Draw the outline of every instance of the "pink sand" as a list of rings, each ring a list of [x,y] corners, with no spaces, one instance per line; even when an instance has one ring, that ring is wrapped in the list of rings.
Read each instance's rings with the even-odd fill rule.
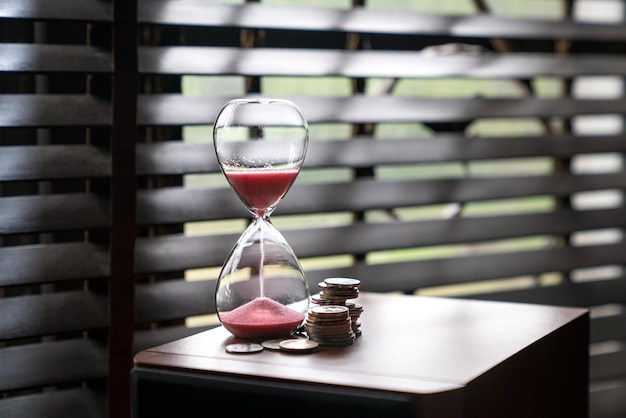
[[[238,337],[252,339],[287,336],[295,330],[301,324],[304,319],[304,315],[285,306],[271,299],[265,297],[261,297],[253,300],[229,312],[220,315],[220,319],[223,326],[234,335]]]

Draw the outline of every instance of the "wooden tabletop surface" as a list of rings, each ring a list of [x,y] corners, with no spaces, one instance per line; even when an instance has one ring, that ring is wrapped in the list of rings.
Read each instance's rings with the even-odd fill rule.
[[[297,354],[267,350],[252,354],[231,354],[224,351],[227,344],[245,341],[236,338],[221,327],[141,352],[135,358],[136,367],[161,368],[224,375],[242,375],[282,381],[295,381],[419,394],[428,394],[462,388],[475,378],[571,321],[587,314],[587,309],[552,307],[537,305],[370,293],[362,293],[356,301],[364,306],[364,310],[360,318],[362,334],[353,345],[340,348],[323,348],[312,354]]]

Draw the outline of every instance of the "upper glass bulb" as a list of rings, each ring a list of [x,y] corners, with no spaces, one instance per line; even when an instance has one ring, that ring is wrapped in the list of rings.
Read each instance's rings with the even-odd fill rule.
[[[229,102],[221,111],[214,125],[214,146],[221,169],[232,187],[249,210],[254,214],[261,216],[268,216],[287,192],[297,176],[304,160],[308,144],[308,125],[300,110],[290,101],[279,99],[239,99]]]

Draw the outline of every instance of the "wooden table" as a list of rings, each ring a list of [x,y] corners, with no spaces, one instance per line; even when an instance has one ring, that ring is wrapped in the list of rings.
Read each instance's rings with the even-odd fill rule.
[[[352,346],[340,348],[324,348],[313,354],[295,354],[268,350],[253,354],[230,354],[225,352],[225,344],[241,342],[221,327],[141,352],[136,356],[133,374],[133,413],[135,418],[160,417],[208,417],[214,411],[229,411],[223,416],[290,417],[356,416],[363,417],[507,417],[586,417],[588,413],[588,311],[584,309],[439,298],[362,293],[357,301],[365,307],[360,320],[363,333]]]

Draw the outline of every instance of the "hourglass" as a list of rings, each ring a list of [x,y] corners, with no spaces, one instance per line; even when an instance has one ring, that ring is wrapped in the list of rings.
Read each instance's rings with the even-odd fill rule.
[[[291,101],[275,99],[239,99],[228,102],[217,116],[213,132],[215,150],[222,171],[230,185],[253,216],[252,221],[236,243],[224,263],[218,279],[216,291],[216,307],[219,319],[223,326],[237,337],[253,339],[289,336],[303,323],[309,302],[309,293],[303,270],[293,251],[282,235],[271,223],[270,215],[296,179],[304,160],[308,143],[308,125],[300,110]]]

